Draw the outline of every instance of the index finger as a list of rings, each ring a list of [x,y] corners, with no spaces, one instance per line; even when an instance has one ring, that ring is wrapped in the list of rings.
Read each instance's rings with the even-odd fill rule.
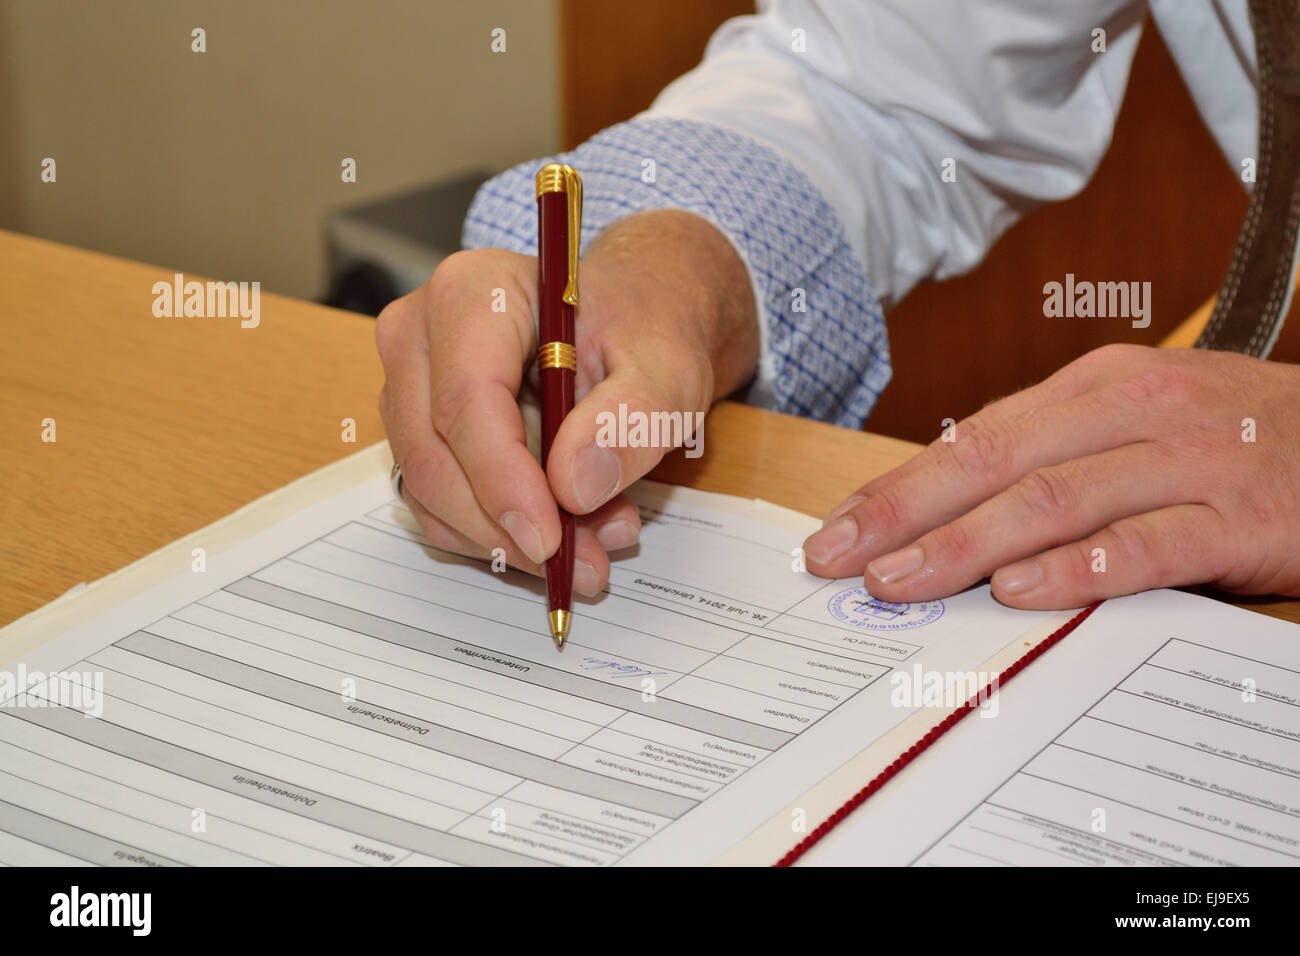
[[[825,577],[860,575],[870,560],[903,547],[927,531],[953,521],[983,501],[1003,491],[1030,471],[1101,451],[1137,439],[1136,424],[1110,389],[1091,389],[1092,378],[1059,376],[995,403],[958,424],[901,467],[871,481],[829,515],[825,526],[804,543],[809,570]]]
[[[504,257],[484,262],[481,257],[454,270],[434,291],[429,308],[441,317],[430,327],[430,383],[429,412],[433,427],[446,443],[465,475],[481,508],[506,531],[530,560],[540,564],[560,543],[560,516],[542,469],[527,447],[525,428],[516,398],[535,343],[530,275],[535,259]],[[504,300],[503,312],[493,307]]]

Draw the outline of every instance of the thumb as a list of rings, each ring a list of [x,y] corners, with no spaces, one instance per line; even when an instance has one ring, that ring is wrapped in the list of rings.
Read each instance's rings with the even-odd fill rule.
[[[706,408],[694,396],[697,391],[681,366],[649,370],[628,364],[617,367],[582,399],[564,421],[554,441],[546,467],[549,484],[558,503],[573,514],[590,513],[652,469],[668,451],[677,446],[699,447],[700,429]]]

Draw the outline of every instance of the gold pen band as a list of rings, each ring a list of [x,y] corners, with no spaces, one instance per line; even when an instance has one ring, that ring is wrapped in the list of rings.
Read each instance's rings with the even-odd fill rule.
[[[561,368],[576,372],[576,350],[573,345],[563,342],[556,341],[544,344],[539,348],[537,353],[539,369]]]
[[[554,192],[567,192],[566,174],[572,172],[572,168],[560,163],[551,163],[542,167],[535,176],[536,196],[538,198],[547,193]]]

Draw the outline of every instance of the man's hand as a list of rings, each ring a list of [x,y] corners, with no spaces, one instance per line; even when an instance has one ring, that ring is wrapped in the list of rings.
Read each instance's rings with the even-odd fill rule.
[[[435,546],[480,558],[501,547],[511,565],[537,574],[561,541],[557,503],[576,515],[574,589],[593,596],[609,582],[608,552],[635,544],[641,527],[636,506],[622,491],[658,463],[666,448],[603,448],[596,444],[599,411],[679,411],[693,415],[750,378],[757,363],[759,336],[752,291],[743,264],[722,234],[700,217],[680,211],[654,211],[631,216],[604,231],[582,260],[576,332],[578,367],[575,407],[556,436],[545,473],[528,449],[517,399],[536,351],[537,259],[500,250],[463,251],[447,259],[423,287],[388,306],[378,318],[375,337],[387,378],[378,402],[395,457],[401,467],[403,498]]]
[[[1039,384],[986,407],[902,466],[862,487],[829,515],[823,528],[805,542],[808,567],[820,576],[839,577],[863,573],[867,591],[887,602],[913,602],[951,595],[991,575],[993,593],[1002,603],[1026,609],[1060,609],[1156,587],[1209,583],[1233,592],[1300,595],[1300,368],[1225,353],[1115,345],[1093,351]]]

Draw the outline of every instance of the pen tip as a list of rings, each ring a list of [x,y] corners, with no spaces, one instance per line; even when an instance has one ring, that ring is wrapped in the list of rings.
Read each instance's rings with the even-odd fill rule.
[[[557,650],[562,650],[566,641],[572,614],[565,610],[552,610],[548,615],[552,636]]]

